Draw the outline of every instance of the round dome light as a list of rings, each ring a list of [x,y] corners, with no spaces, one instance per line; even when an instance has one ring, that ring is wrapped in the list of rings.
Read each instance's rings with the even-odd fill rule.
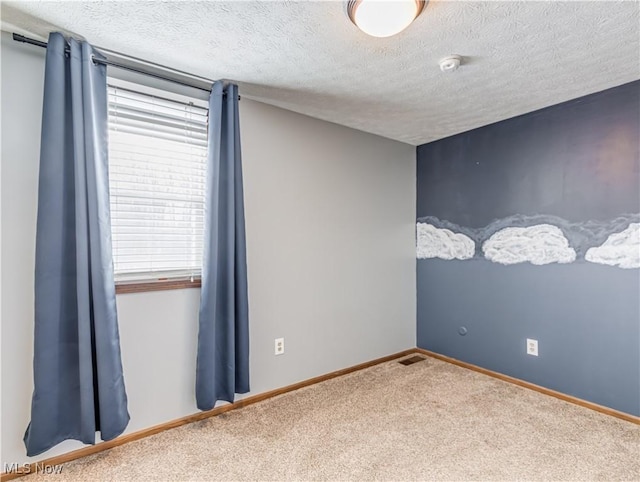
[[[376,37],[388,37],[397,34],[409,26],[422,11],[426,2],[423,0],[350,0],[347,5],[347,9],[349,17],[356,26],[369,35]]]

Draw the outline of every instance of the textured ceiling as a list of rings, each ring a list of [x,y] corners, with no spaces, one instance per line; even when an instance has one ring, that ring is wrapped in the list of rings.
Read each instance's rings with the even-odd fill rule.
[[[305,114],[412,144],[421,144],[624,83],[640,79],[640,2],[449,2],[432,0],[414,24],[397,36],[385,39],[368,37],[352,25],[345,14],[345,2],[193,2],[155,2],[143,1],[105,2],[2,2],[3,28],[15,27],[44,36],[51,30],[61,30],[88,39],[92,44],[214,79],[221,78],[238,81],[242,95]],[[463,66],[454,73],[441,73],[437,61],[451,53],[464,56]]]

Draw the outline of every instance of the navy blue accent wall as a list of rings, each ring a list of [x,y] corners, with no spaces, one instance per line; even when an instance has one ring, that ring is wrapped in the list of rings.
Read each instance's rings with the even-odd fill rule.
[[[573,263],[536,266],[528,262],[504,266],[480,257],[465,260],[419,259],[417,270],[418,318],[417,327],[418,346],[606,406],[640,416],[640,269],[627,269],[588,262],[581,256]],[[554,215],[571,223],[606,222],[621,216],[636,216],[640,209],[640,85],[638,81],[417,147],[417,218],[431,217],[468,228],[480,228],[510,216]],[[526,337],[539,340],[539,357],[525,354]],[[466,335],[459,335],[460,327],[466,327]]]
[[[625,85],[420,146],[417,150],[417,217],[432,216],[469,227],[483,227],[495,219],[514,214],[553,214],[570,221],[613,218],[622,213],[638,212],[640,200],[639,132],[640,128],[640,81]]]

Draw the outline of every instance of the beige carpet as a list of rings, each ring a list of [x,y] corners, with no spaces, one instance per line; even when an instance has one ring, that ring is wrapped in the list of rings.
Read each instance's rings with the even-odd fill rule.
[[[466,480],[640,480],[640,426],[604,415],[437,360],[428,358],[421,362],[407,366],[390,362],[297,391],[210,419],[175,429],[92,456],[66,464],[61,475],[47,477],[39,475],[28,477],[25,482],[44,480],[163,480],[278,480]]]

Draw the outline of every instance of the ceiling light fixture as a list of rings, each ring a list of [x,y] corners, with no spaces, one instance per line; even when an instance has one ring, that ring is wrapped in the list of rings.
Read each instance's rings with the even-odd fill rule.
[[[376,37],[388,37],[396,34],[407,28],[424,9],[426,2],[425,0],[350,0],[347,4],[347,13],[352,22],[360,29],[367,34]]]

